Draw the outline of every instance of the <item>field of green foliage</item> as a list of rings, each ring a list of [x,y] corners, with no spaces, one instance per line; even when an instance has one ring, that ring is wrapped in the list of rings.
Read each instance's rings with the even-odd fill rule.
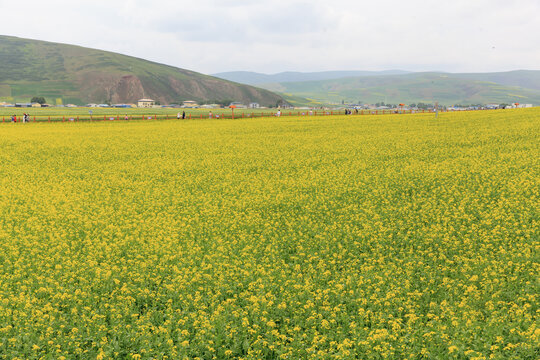
[[[483,112],[431,114],[371,116],[295,117],[233,120],[0,124],[0,359],[538,359],[540,355],[539,301],[540,199],[540,109]]]

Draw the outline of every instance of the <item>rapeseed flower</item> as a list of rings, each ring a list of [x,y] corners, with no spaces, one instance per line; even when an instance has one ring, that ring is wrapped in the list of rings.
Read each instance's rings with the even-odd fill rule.
[[[538,349],[537,305],[538,202],[540,197],[538,145],[540,110],[525,110],[441,114],[437,120],[431,114],[208,121],[42,124],[2,127],[0,154],[0,359],[27,358],[65,358],[278,359],[466,357],[475,358],[534,358]]]

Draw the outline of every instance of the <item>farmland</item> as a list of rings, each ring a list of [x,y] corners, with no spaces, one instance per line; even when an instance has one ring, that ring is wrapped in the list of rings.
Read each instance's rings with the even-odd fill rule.
[[[481,112],[406,115],[263,118],[265,119],[0,124],[0,359],[308,359],[404,359],[538,359],[540,330],[538,326],[539,282],[540,110],[534,109]]]

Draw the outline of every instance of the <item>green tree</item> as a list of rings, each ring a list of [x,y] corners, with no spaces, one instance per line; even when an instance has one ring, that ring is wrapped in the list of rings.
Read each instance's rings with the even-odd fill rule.
[[[42,105],[46,103],[46,102],[45,98],[41,96],[41,97],[34,96],[30,101],[32,103],[38,103]]]

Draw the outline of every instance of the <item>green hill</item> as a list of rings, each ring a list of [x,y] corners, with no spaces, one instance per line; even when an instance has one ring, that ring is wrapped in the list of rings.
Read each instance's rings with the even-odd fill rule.
[[[399,70],[388,70],[384,71],[337,71],[315,72],[283,72],[271,75],[260,73],[245,71],[225,72],[214,74],[212,76],[240,83],[257,86],[263,84],[285,82],[315,81],[335,79],[350,77],[369,76],[392,75],[405,74],[410,72]]]
[[[208,101],[225,101],[256,102],[266,106],[273,106],[283,101],[282,97],[267,90],[240,84],[182,69],[115,53],[85,48],[77,46],[24,39],[0,35],[0,101],[28,101],[34,96],[44,96],[48,102],[53,103],[59,98],[65,103],[83,104],[90,103],[132,103],[143,97],[148,97],[163,103],[177,103],[185,100]]]
[[[506,73],[483,74],[416,73],[397,75],[351,77],[320,81],[286,82],[259,85],[275,92],[312,99],[316,101],[335,103],[348,102],[375,103],[379,102],[392,103],[416,103],[420,102],[431,103],[437,101],[443,105],[489,103],[531,103],[540,106],[540,87],[536,88],[536,79],[540,77],[540,71],[530,71],[528,77],[522,72],[515,72],[520,77],[514,77]],[[528,84],[531,88],[511,85],[520,83]],[[495,82],[494,80],[504,82],[504,84]]]
[[[522,70],[517,70],[515,71],[492,73],[468,73],[454,74],[455,77],[475,80],[492,82],[509,86],[516,86],[528,89],[540,90],[540,71]]]

